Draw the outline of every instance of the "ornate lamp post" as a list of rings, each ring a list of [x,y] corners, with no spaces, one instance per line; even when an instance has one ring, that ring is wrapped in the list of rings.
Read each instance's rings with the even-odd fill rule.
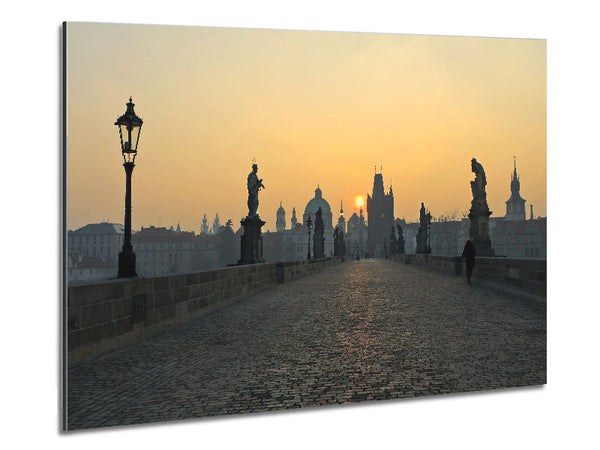
[[[310,216],[309,216],[307,220],[308,234],[308,248],[307,259],[309,260],[311,259],[310,244],[311,229],[312,223]]]
[[[125,114],[119,117],[115,123],[118,127],[126,177],[124,239],[122,251],[119,254],[119,260],[118,277],[136,277],[136,257],[131,242],[131,178],[134,166],[134,162],[137,151],[141,127],[143,123],[142,119],[137,116],[134,111],[134,104],[131,97],[130,97]]]
[[[432,217],[430,213],[431,212],[428,212],[426,218],[427,216],[427,222],[428,244],[427,253],[430,254],[431,254],[431,223]]]

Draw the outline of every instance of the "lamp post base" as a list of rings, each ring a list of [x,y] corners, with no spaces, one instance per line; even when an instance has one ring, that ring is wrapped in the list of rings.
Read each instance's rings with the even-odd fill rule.
[[[119,261],[118,278],[128,278],[137,277],[136,268],[136,257],[135,253],[131,252],[119,252]]]

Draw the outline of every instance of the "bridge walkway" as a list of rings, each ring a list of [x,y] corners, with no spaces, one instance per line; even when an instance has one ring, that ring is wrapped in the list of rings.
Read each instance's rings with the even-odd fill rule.
[[[463,278],[440,274],[386,260],[370,259],[347,262],[306,278],[279,285],[130,348],[70,369],[68,375],[68,429],[140,423],[226,414],[481,390],[546,383],[546,304],[477,286],[469,287]]]

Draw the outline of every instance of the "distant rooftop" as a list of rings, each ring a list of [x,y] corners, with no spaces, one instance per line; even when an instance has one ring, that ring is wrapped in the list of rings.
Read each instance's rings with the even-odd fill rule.
[[[194,232],[179,231],[179,232],[168,229],[164,227],[157,227],[151,226],[149,227],[145,227],[138,232],[132,237],[132,241],[136,243],[147,242],[186,242],[195,241],[197,237]]]
[[[124,226],[120,224],[115,223],[101,222],[103,223],[89,224],[74,231],[69,231],[69,233],[79,235],[85,235],[108,234],[124,234]]]

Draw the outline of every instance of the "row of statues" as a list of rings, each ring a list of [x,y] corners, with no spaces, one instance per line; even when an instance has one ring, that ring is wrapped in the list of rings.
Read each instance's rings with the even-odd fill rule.
[[[469,234],[479,256],[493,256],[489,234],[489,217],[492,213],[488,207],[486,189],[487,182],[483,166],[473,157],[471,164],[471,169],[476,178],[470,182],[472,194],[472,201],[468,216],[471,222]],[[248,200],[248,214],[241,222],[245,232],[242,238],[242,254],[239,264],[263,262],[261,227],[265,224],[258,215],[258,195],[260,190],[265,188],[263,180],[258,178],[258,166],[255,162],[250,173],[247,178]],[[429,234],[432,217],[425,209],[424,203],[421,203],[416,253],[429,254],[431,250],[429,239]],[[324,256],[324,244],[322,212],[320,208],[316,215],[313,246],[315,258]],[[389,253],[404,253],[404,239],[401,227],[398,224],[398,239],[392,226]],[[334,232],[334,254],[345,254],[345,243],[342,231],[336,228]]]

